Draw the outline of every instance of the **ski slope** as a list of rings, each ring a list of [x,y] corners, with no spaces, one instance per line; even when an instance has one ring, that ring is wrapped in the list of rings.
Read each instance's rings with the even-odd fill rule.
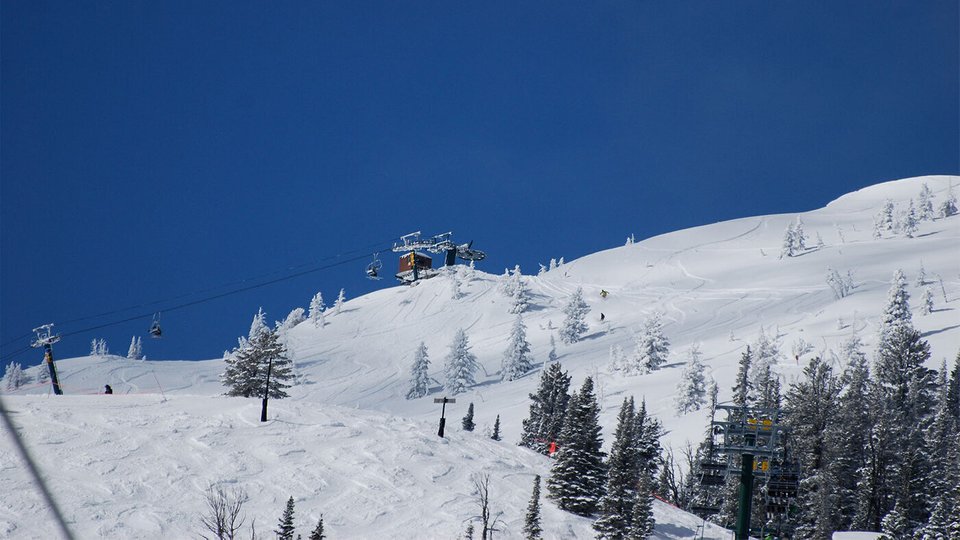
[[[490,274],[477,270],[454,299],[451,276],[440,276],[411,287],[390,287],[345,303],[340,313],[328,312],[322,329],[305,321],[290,331],[287,340],[301,383],[291,389],[291,399],[271,402],[271,421],[259,424],[259,401],[221,397],[222,359],[197,362],[135,361],[117,357],[87,357],[57,361],[66,396],[50,397],[47,385],[29,385],[4,397],[80,537],[177,538],[195,536],[204,489],[214,481],[243,487],[252,495],[248,510],[263,535],[273,528],[288,496],[294,496],[304,536],[322,512],[332,538],[455,538],[473,514],[470,474],[490,472],[495,507],[504,511],[502,537],[519,537],[533,474],[547,475],[550,460],[515,445],[539,376],[537,371],[517,381],[501,382],[498,373],[514,315],[509,312],[510,300],[497,292],[497,268]],[[960,216],[922,222],[914,239],[890,234],[873,239],[873,218],[887,198],[903,209],[925,183],[933,190],[935,208],[945,198],[951,182],[960,194],[960,177],[934,176],[886,182],[841,197],[824,208],[800,213],[743,218],[671,233],[582,257],[541,275],[524,277],[533,298],[524,318],[534,359],[540,366],[563,319],[562,307],[579,286],[591,308],[585,339],[568,346],[555,339],[560,363],[570,371],[576,388],[588,374],[596,379],[607,445],[612,437],[616,412],[625,396],[641,397],[669,430],[662,444],[676,449],[701,439],[706,420],[704,411],[677,416],[672,405],[687,348],[698,343],[709,371],[727,399],[741,352],[761,331],[777,339],[784,354],[776,369],[786,384],[797,378],[812,355],[827,354],[856,331],[870,356],[893,271],[901,267],[908,277],[915,325],[931,344],[930,368],[956,356],[960,342]],[[405,401],[412,355],[421,340],[429,349],[432,377],[441,382],[444,357],[458,328],[463,328],[482,367],[476,386],[447,406],[448,438],[435,437],[440,383],[423,399]],[[6,438],[0,444],[0,483],[15,487],[0,502],[0,537],[45,538],[54,529]],[[634,333],[653,312],[663,313],[672,358],[660,371],[628,377],[609,369],[611,346],[633,351]],[[589,521],[563,513],[544,500],[546,538],[592,538]],[[657,504],[657,538],[691,538],[699,519],[665,505]],[[779,257],[785,229],[800,216],[811,247],[797,257]],[[837,300],[825,281],[828,268],[854,272],[854,294]],[[921,317],[915,277],[922,264],[935,292],[935,311]],[[476,405],[477,433],[462,433],[458,423],[470,401]],[[483,434],[500,414],[504,441],[492,441]],[[814,348],[797,359],[790,352],[801,340]],[[706,538],[724,538],[724,530],[708,528]],[[116,395],[97,395],[109,383]]]

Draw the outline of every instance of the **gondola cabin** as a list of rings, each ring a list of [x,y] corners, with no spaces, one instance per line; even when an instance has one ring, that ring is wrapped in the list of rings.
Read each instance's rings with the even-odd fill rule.
[[[397,279],[403,282],[410,283],[435,275],[432,271],[432,258],[424,254],[416,252],[411,252],[403,255],[399,258],[399,263],[398,272],[396,275]]]

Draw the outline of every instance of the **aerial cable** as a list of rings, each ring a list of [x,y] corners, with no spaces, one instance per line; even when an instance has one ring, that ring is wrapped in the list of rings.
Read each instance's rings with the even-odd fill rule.
[[[207,293],[223,288],[256,280],[282,272],[307,267],[317,263],[316,262],[287,267],[283,270],[278,270],[222,284],[160,300],[137,304],[92,315],[79,317],[59,322],[58,326],[100,318],[137,309],[159,305],[189,297]],[[313,272],[356,261],[369,255],[371,247],[383,246],[391,241],[383,241],[374,243],[352,250],[319,259],[319,262],[338,259],[356,253],[363,253],[364,257],[347,259],[335,264],[327,265],[300,272],[263,283],[235,290],[162,310],[167,311],[179,309],[237,293],[282,281]],[[63,337],[140,319],[147,316],[141,314],[118,321],[63,334]],[[33,335],[33,331],[0,344],[1,349]],[[378,254],[386,252],[391,248],[385,248],[374,252]],[[11,355],[21,354],[31,348],[27,348]]]

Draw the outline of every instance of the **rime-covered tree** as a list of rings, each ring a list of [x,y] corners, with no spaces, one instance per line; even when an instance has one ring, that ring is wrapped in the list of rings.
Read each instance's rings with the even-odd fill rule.
[[[321,292],[317,292],[311,300],[309,307],[309,313],[308,317],[316,327],[323,327],[325,324],[325,314],[324,316],[325,307],[323,297]]]
[[[958,212],[956,197],[953,192],[952,182],[949,187],[947,196],[938,209],[938,213],[941,218],[946,218],[957,214]]]
[[[293,308],[286,317],[283,322],[279,323],[277,326],[281,333],[285,333],[295,327],[302,322],[306,320],[306,311],[301,307]]]
[[[750,379],[749,375],[753,356],[750,346],[747,346],[746,351],[741,355],[735,384],[733,388],[733,403],[738,406],[746,406],[752,403],[753,399],[753,384]]]
[[[141,338],[137,336],[133,336],[127,353],[127,358],[137,360],[143,359],[142,347]]]
[[[802,219],[798,215],[796,221],[794,228],[794,239],[796,252],[801,252],[806,250],[806,240],[807,240],[803,225]]]
[[[705,367],[701,360],[702,356],[698,344],[694,344],[687,350],[687,361],[681,374],[681,381],[675,399],[675,404],[678,414],[683,414],[700,409],[706,403],[706,386]]]
[[[797,253],[796,234],[793,223],[789,223],[785,231],[781,251],[780,258],[787,257],[792,257]]]
[[[892,231],[895,229],[894,210],[895,210],[893,200],[887,199],[884,203],[880,212],[880,221],[882,229],[886,231]]]
[[[907,238],[913,238],[918,229],[918,219],[912,198],[909,202],[908,208],[904,213],[902,217],[899,229]]]
[[[757,373],[757,377],[754,383],[756,391],[756,405],[763,408],[780,408],[781,404],[781,388],[779,376],[768,364],[762,371]]]
[[[289,397],[285,390],[290,387],[289,381],[293,378],[292,363],[287,356],[286,349],[280,341],[276,331],[272,330],[264,324],[265,315],[261,309],[255,316],[247,339],[240,338],[238,347],[225,355],[226,368],[220,379],[228,389],[225,395],[245,397],[261,397],[265,391],[268,366],[270,370],[270,386],[268,396],[274,399]]]
[[[524,523],[523,532],[525,540],[540,540],[542,536],[540,509],[540,491],[541,479],[540,475],[536,475],[534,479],[533,490],[531,498],[527,508]]]
[[[406,399],[416,399],[427,395],[429,392],[430,379],[428,374],[429,366],[429,357],[427,348],[424,342],[421,342],[414,354],[414,358],[411,373],[410,387],[406,395]]]
[[[632,397],[624,399],[619,413],[614,439],[606,465],[607,471],[607,481],[605,491],[599,502],[599,517],[592,526],[597,532],[597,538],[619,540],[627,537],[632,520],[634,502],[637,496],[637,487],[641,474],[641,469],[635,405]]]
[[[827,466],[834,459],[825,443],[827,430],[833,418],[839,388],[830,366],[820,358],[812,358],[806,367],[800,380],[790,385],[786,398],[786,423],[791,428],[792,453],[799,461],[804,474],[800,489],[805,493],[800,502],[800,512],[797,518],[797,533],[802,538],[829,538],[833,530],[837,510],[833,505],[835,481]]]
[[[774,336],[773,338],[768,337],[762,325],[756,340],[753,344],[752,348],[751,369],[750,373],[751,379],[755,381],[768,367],[772,367],[781,360],[782,354],[778,337]]]
[[[324,522],[322,514],[316,526],[310,535],[308,540],[325,540],[326,538],[324,527]]]
[[[345,293],[345,289],[341,288],[336,299],[333,307],[335,314],[340,314],[342,310],[343,305],[346,300]]]
[[[826,282],[833,292],[835,298],[838,299],[843,298],[852,293],[854,286],[852,273],[849,270],[845,276],[840,274],[837,270],[828,267]]]
[[[557,501],[560,508],[582,516],[588,516],[593,514],[603,493],[605,481],[605,471],[603,460],[601,429],[599,423],[599,405],[596,400],[592,378],[587,377],[579,391],[572,396],[568,405],[566,419],[560,436],[559,447],[547,486],[550,497]]]
[[[916,276],[915,285],[916,287],[920,287],[924,286],[928,284],[926,272],[921,260],[921,264]]]
[[[276,531],[274,530],[277,536],[277,540],[294,540],[295,527],[294,526],[294,511],[295,505],[293,497],[291,496],[286,503],[285,508],[279,520]]]
[[[465,415],[462,419],[462,427],[464,431],[472,432],[475,428],[474,415],[474,403],[470,401],[467,411]]]
[[[21,364],[16,362],[10,362],[6,368],[4,379],[6,382],[6,390],[15,390],[19,388],[23,385],[25,377]]]
[[[831,454],[826,463],[827,471],[825,478],[831,479],[834,483],[832,490],[836,511],[832,513],[833,525],[839,530],[851,529],[857,506],[858,489],[857,480],[867,462],[866,451],[869,444],[869,425],[872,424],[870,402],[871,383],[866,356],[856,348],[857,354],[847,354],[846,367],[839,381],[840,391],[835,411],[824,435],[825,447]],[[850,339],[859,342],[859,338],[854,336]]]
[[[519,445],[533,449],[545,455],[549,453],[550,443],[558,441],[563,427],[570,398],[568,392],[571,379],[568,373],[564,371],[559,363],[551,363],[542,371],[538,388],[536,394],[529,394],[531,401],[528,418],[522,421],[521,439]]]
[[[902,325],[911,325],[912,316],[909,305],[909,294],[906,289],[907,285],[907,280],[902,270],[898,269],[894,274],[890,288],[888,293],[887,304],[881,316],[880,326],[881,341],[892,327]]]
[[[526,336],[526,327],[523,322],[522,315],[517,314],[510,334],[507,348],[503,356],[502,367],[501,371],[502,379],[508,381],[520,378],[532,369],[532,360],[530,356],[530,346]]]
[[[928,221],[934,219],[934,211],[932,201],[934,195],[926,183],[923,183],[918,198],[918,218],[923,221]]]
[[[474,374],[479,367],[476,356],[471,353],[467,336],[463,329],[458,329],[446,358],[445,371],[445,388],[449,394],[455,395],[466,391],[467,387],[475,384]]]
[[[627,537],[631,540],[638,540],[650,538],[654,531],[655,523],[655,519],[653,515],[653,497],[651,489],[651,482],[647,475],[641,475],[637,488],[637,495],[633,506],[632,515],[632,521],[629,533]]]
[[[529,304],[530,298],[530,294],[524,281],[523,280],[519,265],[517,265],[511,277],[511,300],[510,313],[519,314],[525,312]]]
[[[921,299],[921,303],[920,310],[922,315],[927,315],[931,313],[934,309],[933,297],[933,293],[930,287],[925,287]]]
[[[585,319],[590,310],[586,303],[583,299],[582,288],[578,287],[563,310],[565,318],[559,332],[561,341],[566,344],[570,344],[578,342],[587,330]]]
[[[491,440],[501,441],[500,428],[500,415],[497,415],[496,418],[491,435]]]
[[[662,316],[658,311],[645,320],[640,331],[635,337],[636,351],[633,363],[641,373],[648,373],[657,369],[667,362],[670,342],[663,332]]]
[[[106,339],[94,339],[91,343],[91,349],[90,356],[105,356],[109,355],[109,349],[105,340]]]

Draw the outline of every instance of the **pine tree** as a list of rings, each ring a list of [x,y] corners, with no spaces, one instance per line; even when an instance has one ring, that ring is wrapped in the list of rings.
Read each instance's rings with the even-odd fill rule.
[[[747,346],[746,352],[742,353],[736,378],[736,382],[733,388],[733,403],[738,406],[746,406],[753,402],[753,385],[750,380],[749,373],[751,368],[752,354],[750,346]]]
[[[934,214],[933,206],[932,202],[933,194],[927,184],[923,182],[918,199],[919,214],[918,216],[920,220],[925,221],[933,220]]]
[[[706,385],[705,368],[701,360],[702,354],[697,343],[690,347],[687,354],[688,359],[681,374],[681,382],[675,399],[675,403],[678,414],[683,414],[700,409],[706,403]]]
[[[653,504],[653,498],[651,490],[651,481],[647,475],[641,475],[637,487],[637,494],[633,508],[630,532],[627,538],[631,540],[639,540],[651,537],[654,531],[655,521],[652,508]]]
[[[338,295],[337,299],[335,300],[334,309],[335,314],[339,315],[341,313],[343,305],[346,299],[345,296],[345,289],[341,288]]]
[[[311,533],[308,540],[325,540],[326,538],[324,530],[324,525],[323,516],[321,515],[317,524],[317,525]]]
[[[793,223],[789,223],[784,235],[780,257],[781,259],[785,256],[788,257],[793,257],[796,253],[796,235]]]
[[[240,345],[225,356],[226,368],[220,379],[228,389],[226,395],[245,397],[261,397],[266,387],[266,378],[269,366],[270,380],[269,397],[277,399],[287,397],[286,389],[290,387],[289,381],[293,379],[292,363],[287,356],[285,347],[280,343],[278,333],[263,325],[264,315],[261,309],[255,317],[247,339],[240,338]]]
[[[552,363],[542,371],[539,385],[536,394],[529,394],[531,401],[530,410],[528,418],[522,421],[522,429],[520,445],[533,449],[544,455],[549,453],[550,443],[556,443],[559,439],[565,420],[570,398],[568,392],[571,379],[568,373],[564,371],[559,363]]]
[[[958,352],[955,361],[954,367],[950,375],[947,392],[947,402],[948,412],[956,418],[960,419],[960,352]]]
[[[768,338],[762,325],[752,348],[752,354],[750,370],[751,379],[755,381],[768,367],[772,367],[779,362],[782,356],[780,349],[780,345],[777,337],[772,338]]]
[[[909,202],[908,210],[904,214],[900,225],[900,229],[906,237],[913,238],[918,229],[918,220],[912,198]]]
[[[466,431],[470,432],[474,431],[475,427],[474,416],[474,403],[470,401],[466,415],[462,418],[462,428]]]
[[[448,393],[455,395],[466,391],[468,386],[475,384],[474,374],[479,367],[476,356],[471,353],[467,337],[463,329],[458,329],[446,360],[445,370],[446,380],[446,389]]]
[[[534,479],[533,492],[528,506],[523,529],[524,536],[526,540],[538,540],[542,538],[541,520],[540,513],[540,489],[541,479],[540,475],[536,475]]]
[[[555,343],[554,337],[551,333],[550,340],[550,350],[548,353],[548,358],[547,363],[556,363],[558,360]]]
[[[6,390],[15,390],[19,388],[23,385],[24,377],[21,364],[16,362],[11,362],[7,365],[4,377],[6,381]]]
[[[881,227],[886,231],[893,231],[895,227],[894,216],[894,204],[892,200],[888,199],[884,202],[880,215],[880,219]]]
[[[297,307],[292,309],[282,323],[277,325],[280,330],[284,333],[295,327],[306,319],[305,310],[301,307]]]
[[[274,531],[277,536],[277,540],[294,540],[295,529],[293,524],[294,514],[294,500],[291,495],[286,504],[285,509],[278,523],[278,528]]]
[[[133,336],[127,353],[127,358],[131,359],[138,360],[142,359],[142,346],[140,338],[136,336]]]
[[[599,517],[592,526],[598,533],[597,538],[621,540],[629,533],[632,522],[634,502],[637,496],[637,487],[641,473],[635,406],[632,398],[625,398],[621,407],[613,442],[608,460],[606,464],[607,474],[606,489],[599,503]]]
[[[530,351],[530,347],[526,337],[526,328],[523,322],[522,315],[518,314],[512,327],[507,348],[504,354],[502,366],[502,380],[508,381],[517,379],[521,377],[532,369],[532,360],[529,355]]]
[[[839,388],[830,366],[820,358],[812,358],[804,371],[801,380],[791,385],[786,397],[786,422],[791,431],[792,453],[800,462],[804,477],[800,483],[803,494],[797,528],[798,535],[805,538],[829,538],[837,512],[832,504],[835,481],[830,475],[827,466],[833,459],[825,443],[827,430],[833,419]]]
[[[757,378],[755,382],[757,406],[769,409],[778,409],[781,405],[781,387],[778,375],[773,371],[769,364],[762,372],[758,373]]]
[[[827,461],[828,477],[835,482],[833,489],[836,512],[833,516],[835,527],[839,530],[851,529],[857,506],[857,478],[866,465],[870,431],[868,426],[872,425],[869,394],[871,385],[867,360],[864,354],[855,349],[859,354],[850,355],[840,381],[842,389],[836,406],[836,410],[824,436],[826,450],[830,450],[831,458]],[[855,335],[852,340],[860,341]]]
[[[881,316],[881,334],[888,332],[890,328],[896,325],[905,324],[910,325],[912,317],[909,305],[909,294],[906,290],[907,282],[906,277],[899,268],[894,275],[888,295],[887,304]]]
[[[939,214],[941,218],[946,218],[958,214],[957,200],[953,192],[952,183],[949,186],[947,197],[941,204],[939,208]]]
[[[550,496],[555,499],[560,508],[582,516],[589,516],[596,510],[599,499],[603,492],[605,480],[603,460],[601,429],[599,425],[599,406],[593,391],[593,379],[587,376],[580,390],[572,396],[569,403],[565,422],[560,437],[560,443],[547,485]]]
[[[519,265],[517,265],[511,277],[512,287],[510,314],[511,313],[517,314],[525,312],[529,304],[530,296],[522,277]]]
[[[934,311],[933,293],[930,287],[925,287],[923,294],[921,298],[921,314],[925,316],[929,314]]]
[[[499,441],[501,440],[500,429],[500,415],[497,415],[496,418],[491,436],[491,440]]]
[[[662,332],[662,314],[655,313],[645,321],[641,330],[636,339],[636,353],[634,365],[642,373],[648,373],[657,369],[666,362],[669,354],[669,340]]]
[[[583,299],[582,292],[582,288],[578,287],[568,303],[563,310],[565,317],[563,324],[560,330],[560,337],[562,342],[566,344],[570,344],[578,342],[587,330],[587,326],[585,322],[585,317],[589,313],[590,309]]]
[[[325,324],[325,318],[324,313],[325,307],[323,298],[321,292],[317,292],[315,296],[312,299],[309,306],[309,313],[308,317],[316,327],[323,327]]]
[[[794,234],[795,252],[802,252],[806,250],[806,237],[803,226],[803,223],[800,217],[801,216],[797,216],[796,223],[794,227]]]
[[[430,379],[428,374],[429,366],[429,360],[428,351],[424,342],[421,342],[415,353],[413,364],[411,370],[411,377],[410,388],[406,395],[406,399],[416,399],[427,395],[429,392]]]

